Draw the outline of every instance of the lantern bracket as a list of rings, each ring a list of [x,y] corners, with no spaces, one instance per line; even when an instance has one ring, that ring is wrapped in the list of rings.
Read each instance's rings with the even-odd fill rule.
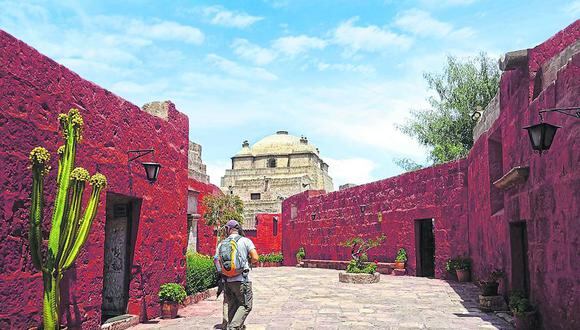
[[[154,153],[154,149],[140,149],[138,150],[131,150],[127,151],[127,153],[130,157],[128,161],[129,162],[130,162],[151,153]],[[130,154],[138,154],[136,155],[131,157]]]
[[[540,121],[543,122],[543,114],[546,113],[553,112],[557,112],[562,114],[580,119],[580,107],[567,107],[563,108],[554,108],[546,109],[539,111],[539,113]],[[573,112],[573,114],[572,114],[568,112]]]

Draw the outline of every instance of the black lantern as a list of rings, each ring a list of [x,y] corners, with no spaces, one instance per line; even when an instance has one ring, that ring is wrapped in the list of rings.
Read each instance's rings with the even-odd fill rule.
[[[366,209],[366,204],[363,204],[359,206],[361,214],[365,214],[364,213]]]
[[[316,213],[313,212],[311,215],[311,219],[314,220],[315,220],[316,216]]]
[[[144,168],[146,173],[147,180],[152,184],[157,180],[158,176],[161,166],[159,163],[151,162],[141,162]],[[128,162],[128,166],[132,161],[154,152],[154,149],[142,149],[138,150],[131,150],[127,151],[128,155],[136,154],[135,156],[129,157]],[[130,178],[131,191],[132,189],[132,179]]]
[[[533,150],[539,152],[540,155],[545,151],[549,150],[554,139],[557,129],[562,127],[542,122],[535,125],[528,126],[523,128],[528,131],[528,133]]]
[[[161,166],[159,163],[147,162],[143,162],[142,165],[143,165],[146,172],[147,179],[151,184],[155,182],[157,179]]]

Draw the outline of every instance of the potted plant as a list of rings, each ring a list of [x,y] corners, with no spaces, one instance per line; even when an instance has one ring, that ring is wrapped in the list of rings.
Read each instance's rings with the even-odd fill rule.
[[[305,257],[305,251],[304,247],[300,247],[297,253],[296,254],[297,263],[300,264]]]
[[[354,237],[340,244],[343,246],[351,248],[351,254],[352,258],[347,268],[345,273],[341,272],[339,274],[339,282],[356,283],[375,283],[379,281],[380,277],[379,273],[376,274],[377,264],[372,262],[368,263],[368,258],[367,251],[380,245],[386,238],[384,234],[374,239],[370,239],[366,240],[359,237]]]
[[[509,299],[509,306],[516,320],[516,329],[521,330],[531,330],[537,328],[536,317],[536,313],[533,307],[523,293],[519,291],[515,291],[510,294]]]
[[[498,294],[499,280],[504,276],[504,272],[500,269],[496,269],[491,272],[485,280],[479,281],[480,287],[482,291],[482,296],[497,296]]]
[[[467,282],[471,281],[470,276],[471,260],[468,258],[460,258],[462,257],[458,258],[456,263],[455,266],[457,277],[459,282]]]
[[[406,251],[404,248],[400,248],[397,253],[397,255],[395,261],[395,268],[398,269],[405,269],[405,264],[407,260],[407,256]]]
[[[158,295],[160,300],[161,306],[161,318],[168,318],[172,319],[177,317],[177,314],[179,306],[186,298],[186,292],[184,288],[180,284],[174,283],[168,283],[161,285]]]

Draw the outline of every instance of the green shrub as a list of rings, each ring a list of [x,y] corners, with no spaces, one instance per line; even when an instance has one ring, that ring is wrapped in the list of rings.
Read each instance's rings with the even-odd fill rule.
[[[407,260],[407,254],[405,249],[404,248],[400,248],[402,249],[399,249],[395,260],[397,262],[406,262]]]
[[[273,253],[262,255],[259,256],[259,262],[270,262],[281,263],[283,260],[283,256],[281,252],[277,252],[279,253]]]
[[[300,247],[297,253],[296,252],[296,256],[297,260],[301,260],[305,258],[305,251],[304,247]]]
[[[185,300],[186,296],[186,292],[184,288],[180,284],[174,283],[168,283],[161,285],[160,290],[158,294],[160,301],[175,302],[181,304]]]
[[[376,272],[377,266],[375,263],[369,263],[365,264],[363,268],[359,268],[356,261],[355,260],[351,260],[346,270],[347,273],[361,273],[372,274]]]
[[[192,295],[196,293],[201,292],[216,286],[219,278],[217,271],[213,262],[213,257],[207,256],[197,253],[188,252],[186,256],[187,264],[187,268],[186,291],[188,295]]]
[[[529,301],[521,291],[515,291],[510,294],[509,299],[509,307],[515,316],[526,314],[524,313],[528,312],[533,311],[533,308]]]
[[[456,270],[469,270],[471,267],[471,261],[469,258],[459,257],[455,257],[457,258],[452,258],[447,260],[446,265],[446,270],[449,272],[453,272]]]

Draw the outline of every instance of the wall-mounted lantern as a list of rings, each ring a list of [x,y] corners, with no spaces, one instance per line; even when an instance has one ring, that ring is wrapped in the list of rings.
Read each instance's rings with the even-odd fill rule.
[[[157,180],[158,176],[161,166],[159,163],[151,162],[141,162],[144,168],[146,173],[147,180],[152,184]],[[154,152],[154,149],[142,149],[140,150],[131,150],[127,151],[128,155],[135,154],[135,156],[129,157],[128,163],[146,155]]]
[[[550,148],[556,134],[558,128],[562,127],[544,122],[542,114],[550,112],[556,112],[580,119],[580,107],[569,107],[567,108],[559,108],[547,109],[539,111],[540,122],[541,123],[525,127],[524,127],[528,132],[531,145],[533,150],[541,154]],[[567,113],[569,112],[574,112],[574,114]]]
[[[311,219],[314,220],[315,220],[316,216],[316,214],[314,211],[311,215]]]
[[[361,214],[364,214],[366,209],[367,204],[366,206],[366,204],[362,204],[359,206]]]

